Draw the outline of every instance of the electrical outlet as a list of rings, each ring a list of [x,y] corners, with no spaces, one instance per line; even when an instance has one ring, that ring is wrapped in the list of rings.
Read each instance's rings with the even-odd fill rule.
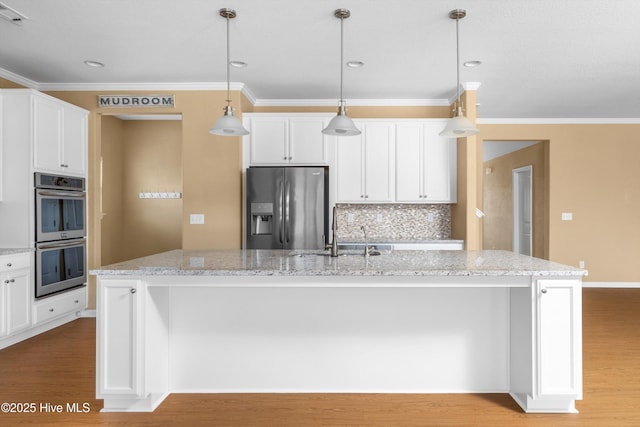
[[[354,214],[350,213],[347,216],[347,222],[349,223],[353,223],[354,221]]]
[[[431,222],[434,221],[434,214],[432,213],[428,213],[427,216],[427,221]]]
[[[579,263],[579,268],[585,268],[585,264],[584,260],[580,260]]]
[[[573,219],[572,213],[570,212],[563,212],[561,215],[561,219],[564,221],[572,221]]]
[[[190,214],[190,224],[203,224],[205,223],[205,219],[204,214]]]
[[[380,213],[378,213],[376,219],[378,223],[382,223],[383,221],[383,215]]]

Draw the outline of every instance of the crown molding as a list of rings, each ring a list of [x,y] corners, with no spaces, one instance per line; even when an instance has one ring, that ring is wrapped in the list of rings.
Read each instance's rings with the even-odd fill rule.
[[[132,91],[186,91],[209,90],[223,91],[227,89],[227,82],[197,82],[175,83],[152,82],[148,83],[40,83],[36,89],[46,91],[121,91],[125,90]],[[242,83],[230,82],[230,89],[240,91],[246,86]]]
[[[491,125],[541,125],[545,124],[554,125],[576,124],[580,125],[587,124],[640,124],[640,118],[477,118],[476,123],[480,125],[484,124]]]
[[[377,106],[450,106],[449,100],[443,99],[345,99],[346,106],[366,106],[368,107]],[[257,99],[253,106],[260,107],[336,107],[340,104],[338,99]]]
[[[38,89],[39,84],[34,81],[21,76],[5,69],[0,68],[0,77],[4,78],[13,82],[21,85],[31,89]]]

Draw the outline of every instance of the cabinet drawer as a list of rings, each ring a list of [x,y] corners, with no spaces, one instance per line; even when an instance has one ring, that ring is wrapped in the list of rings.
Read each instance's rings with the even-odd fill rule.
[[[53,296],[41,301],[36,302],[34,314],[34,323],[40,323],[67,314],[82,310],[86,307],[87,291],[85,286],[76,290]]]
[[[4,272],[27,268],[30,268],[30,253],[23,253],[19,254],[16,254],[0,256],[0,272]]]

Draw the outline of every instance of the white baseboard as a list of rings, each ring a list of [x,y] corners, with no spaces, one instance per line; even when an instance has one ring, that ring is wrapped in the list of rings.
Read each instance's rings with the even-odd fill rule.
[[[97,314],[95,309],[86,309],[79,312],[78,317],[85,318],[95,318]]]
[[[582,287],[585,288],[640,288],[640,282],[584,282],[583,280]]]

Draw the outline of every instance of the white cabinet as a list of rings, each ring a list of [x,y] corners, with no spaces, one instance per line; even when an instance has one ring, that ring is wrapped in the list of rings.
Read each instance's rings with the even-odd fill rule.
[[[87,289],[85,285],[84,286],[41,299],[34,304],[33,324],[38,325],[66,315],[79,312],[85,309],[87,305]]]
[[[142,323],[143,299],[142,286],[138,280],[101,280],[98,287],[97,304],[97,373],[97,397],[101,398],[117,396],[134,398],[144,395],[143,368],[142,364],[143,341],[141,333]]]
[[[322,165],[327,164],[327,137],[321,132],[329,121],[326,116],[306,115],[295,115],[291,114],[283,115],[262,114],[258,115],[245,114],[244,125],[250,130],[250,134],[244,137],[248,142],[248,147],[250,154],[250,165]]]
[[[360,136],[338,137],[336,142],[337,196],[337,201],[346,203],[361,202],[371,203],[380,202],[392,202],[394,198],[394,187],[393,183],[394,163],[395,124],[389,122],[361,121],[353,121],[362,132]]]
[[[536,345],[537,349],[534,353],[534,398],[546,399],[565,398],[581,399],[582,391],[581,316],[581,283],[576,280],[537,280],[536,335]]]
[[[17,254],[0,256],[0,338],[11,335],[15,333],[26,329],[31,326],[31,308],[33,301],[32,293],[31,256],[30,252],[22,254]]]
[[[38,171],[85,176],[87,172],[87,114],[85,110],[80,109],[58,100],[39,94],[33,94],[33,119],[34,169]]]
[[[445,138],[438,135],[447,122],[439,120],[429,120],[431,121],[403,122],[396,125],[396,169],[395,189],[397,202],[430,203],[455,203],[457,182],[456,177],[456,138]]]

